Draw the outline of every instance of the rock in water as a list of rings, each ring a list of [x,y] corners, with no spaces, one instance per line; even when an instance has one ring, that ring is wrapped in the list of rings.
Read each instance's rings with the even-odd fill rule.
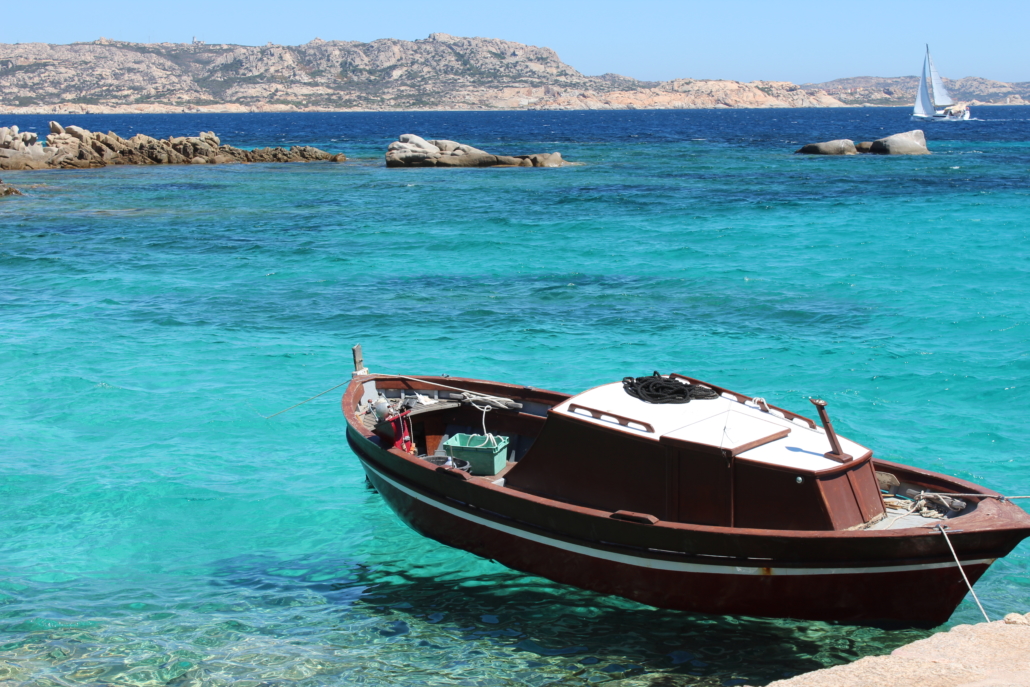
[[[449,140],[436,140],[428,141],[412,134],[404,134],[388,146],[385,158],[388,167],[495,167],[499,166],[520,167],[561,167],[565,163],[560,152],[514,156],[493,155],[477,148]]]
[[[908,132],[900,133],[873,141],[870,147],[870,153],[893,155],[916,155],[931,154],[926,145],[925,137],[923,130],[914,130]]]
[[[92,132],[77,126],[62,127],[58,122],[50,122],[45,146],[38,141],[35,132],[20,133],[16,127],[0,128],[0,170],[22,170],[102,167],[107,165],[204,164],[271,162],[346,161],[344,154],[333,154],[308,146],[294,146],[289,149],[277,148],[248,151],[221,144],[220,139],[212,132],[202,132],[196,137],[171,137],[166,140],[159,140],[139,133],[127,140],[112,132],[106,133]]]
[[[852,140],[848,139],[839,139],[830,141],[818,143],[808,144],[795,151],[796,154],[831,155],[852,155],[857,154],[856,146]]]
[[[14,187],[1,181],[0,182],[0,197],[12,196],[17,195],[24,195],[21,191]]]

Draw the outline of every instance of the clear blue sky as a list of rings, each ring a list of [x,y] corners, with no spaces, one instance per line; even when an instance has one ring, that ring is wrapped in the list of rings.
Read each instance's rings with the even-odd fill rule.
[[[819,82],[841,77],[916,75],[921,66],[924,43],[929,43],[940,71],[947,77],[979,76],[1004,81],[1030,81],[1030,0],[868,0],[860,3],[849,0],[727,0],[708,2],[649,0],[522,0],[517,2],[480,0],[252,0],[153,2],[146,0],[47,0],[31,5],[11,6],[0,24],[0,43],[35,42],[65,43],[106,38],[140,42],[189,42],[194,36],[209,43],[298,44],[314,39],[370,41],[379,38],[420,39],[432,32],[501,38],[555,49],[564,61],[590,76],[610,71],[642,79],[663,80],[682,77]]]

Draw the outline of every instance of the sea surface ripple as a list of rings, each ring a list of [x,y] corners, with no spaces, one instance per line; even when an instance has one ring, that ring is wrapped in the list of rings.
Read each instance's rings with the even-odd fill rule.
[[[362,343],[373,371],[472,376],[571,392],[653,370],[685,372],[808,414],[810,395],[827,398],[837,430],[889,458],[979,482],[1006,494],[1029,494],[1030,376],[1030,107],[977,108],[981,121],[926,125],[931,156],[819,158],[791,154],[804,143],[845,137],[863,141],[914,128],[905,109],[238,115],[63,116],[61,124],[163,137],[213,130],[233,146],[313,145],[350,156],[346,164],[198,166],[3,173],[28,195],[0,201],[0,682],[30,685],[587,685],[648,670],[693,675],[697,685],[755,684],[889,650],[926,632],[667,612],[551,583],[421,538],[402,525],[371,490],[347,445],[336,391],[268,421],[264,417],[349,378],[351,345]],[[463,141],[496,153],[560,152],[580,165],[556,169],[385,169],[381,156],[390,140],[405,132]],[[1030,611],[1030,545],[1025,543],[989,571],[977,588],[990,616]],[[45,133],[47,117],[20,116],[2,122]],[[976,606],[966,600],[950,624],[978,621]]]

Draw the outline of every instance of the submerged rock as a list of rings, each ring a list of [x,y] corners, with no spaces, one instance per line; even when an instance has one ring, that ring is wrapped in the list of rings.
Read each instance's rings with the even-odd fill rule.
[[[795,151],[796,154],[837,155],[852,155],[857,154],[856,146],[852,140],[848,139],[839,139],[831,141],[809,144]]]
[[[308,146],[296,146],[289,148],[267,148],[248,151],[221,144],[219,137],[212,132],[201,132],[197,137],[171,137],[164,141],[140,133],[126,140],[113,132],[94,132],[75,126],[62,127],[58,122],[50,122],[50,133],[47,137],[45,146],[37,140],[36,133],[19,133],[18,127],[0,128],[0,170],[23,170],[103,167],[108,165],[207,164],[269,162],[346,161],[344,154],[333,154]]]
[[[14,187],[1,181],[0,182],[0,197],[19,195],[24,195],[21,191]]]
[[[525,167],[561,167],[565,162],[559,152],[516,156],[495,155],[471,146],[448,140],[436,140],[428,141],[413,134],[404,134],[388,146],[385,158],[388,167],[491,167],[502,166]]]

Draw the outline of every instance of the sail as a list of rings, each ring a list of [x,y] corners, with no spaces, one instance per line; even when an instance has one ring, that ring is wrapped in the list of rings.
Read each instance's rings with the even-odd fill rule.
[[[927,55],[926,59],[929,65],[933,94],[933,102],[936,107],[944,107],[955,104],[945,87],[941,78],[934,64],[927,48]]]
[[[927,78],[929,70],[929,54],[924,62],[924,66],[921,75],[913,111],[913,115],[922,116],[933,116],[935,113],[933,101],[931,99],[928,90]]]

